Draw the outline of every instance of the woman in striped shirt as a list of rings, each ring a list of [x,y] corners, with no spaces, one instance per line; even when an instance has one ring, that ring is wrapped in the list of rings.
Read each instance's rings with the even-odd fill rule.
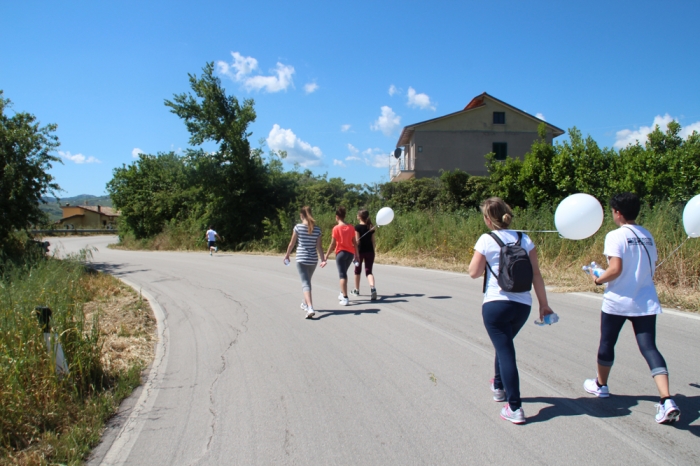
[[[290,254],[296,244],[296,264],[302,283],[302,287],[304,298],[300,306],[302,310],[306,311],[306,319],[312,318],[315,314],[313,307],[311,291],[311,279],[317,265],[320,254],[321,262],[320,267],[323,268],[327,263],[324,257],[321,239],[321,229],[315,225],[315,221],[312,216],[310,207],[304,205],[300,212],[301,223],[295,226],[293,232],[284,260],[285,264],[289,264]]]

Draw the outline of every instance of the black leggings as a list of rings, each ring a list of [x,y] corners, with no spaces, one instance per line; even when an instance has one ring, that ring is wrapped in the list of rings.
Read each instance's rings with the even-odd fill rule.
[[[639,348],[651,371],[652,378],[658,375],[668,375],[666,363],[663,357],[657,348],[655,343],[656,323],[656,315],[652,315],[631,317],[609,314],[601,311],[601,338],[598,353],[598,364],[608,367],[612,366],[614,361],[614,348],[619,336],[619,334],[626,320],[631,321]]]

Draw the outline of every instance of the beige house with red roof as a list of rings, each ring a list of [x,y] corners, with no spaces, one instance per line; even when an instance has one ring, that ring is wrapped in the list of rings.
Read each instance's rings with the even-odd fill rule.
[[[440,117],[404,127],[396,146],[403,149],[400,157],[393,162],[390,171],[391,182],[426,177],[438,177],[441,171],[459,169],[472,175],[481,176],[487,175],[485,155],[492,152],[496,154],[496,159],[503,160],[507,157],[523,158],[538,138],[538,126],[544,122],[546,126],[546,141],[551,144],[554,138],[563,134],[563,130],[504,102],[484,92],[474,98],[463,110]]]
[[[111,208],[98,205],[92,206],[88,205],[74,206],[67,204],[61,207],[63,214],[62,219],[57,222],[61,228],[72,229],[117,229],[116,220],[120,215],[120,213]]]

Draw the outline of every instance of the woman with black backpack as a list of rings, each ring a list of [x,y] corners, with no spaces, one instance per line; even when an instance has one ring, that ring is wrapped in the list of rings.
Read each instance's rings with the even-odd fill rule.
[[[527,235],[508,229],[513,217],[511,208],[500,198],[493,197],[484,201],[480,208],[487,226],[492,232],[481,236],[474,247],[474,254],[469,266],[469,277],[476,279],[485,274],[484,297],[482,308],[483,322],[496,351],[495,364],[495,374],[490,386],[494,401],[507,401],[500,414],[502,418],[516,424],[522,424],[526,422],[521,403],[518,371],[513,340],[527,320],[531,310],[532,300],[530,292],[533,286],[538,299],[540,320],[553,312],[548,303],[543,279],[540,273],[535,245]]]

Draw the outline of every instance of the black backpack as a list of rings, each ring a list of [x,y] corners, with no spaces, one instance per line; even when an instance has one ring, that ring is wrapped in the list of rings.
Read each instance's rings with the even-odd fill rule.
[[[499,260],[499,273],[497,277],[499,287],[504,291],[509,292],[526,292],[531,290],[533,281],[533,270],[528,253],[521,245],[522,233],[518,231],[518,239],[516,243],[505,244],[495,233],[491,232],[490,234],[501,248]],[[486,264],[491,274],[495,276],[487,260]],[[486,288],[486,274],[484,280],[484,292]]]

